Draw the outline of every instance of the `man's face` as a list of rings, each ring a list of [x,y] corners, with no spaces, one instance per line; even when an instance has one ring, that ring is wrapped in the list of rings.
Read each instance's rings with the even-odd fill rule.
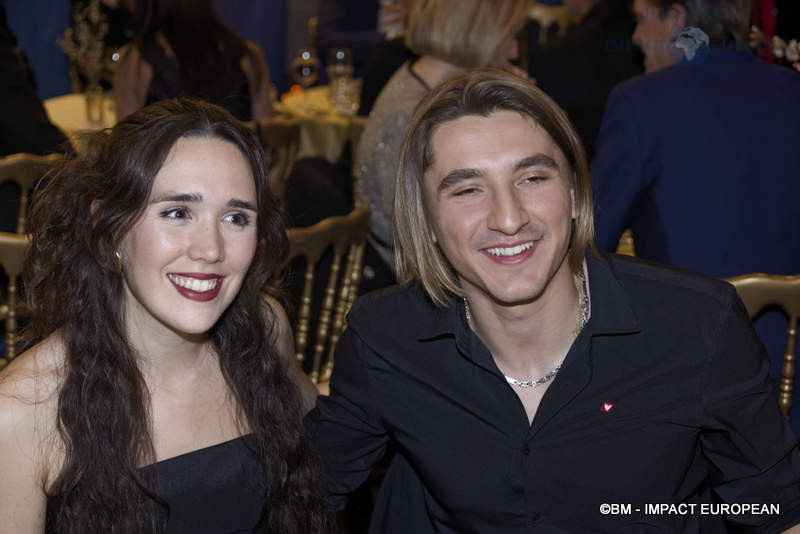
[[[634,0],[633,9],[637,22],[633,35],[633,39],[640,47],[645,58],[645,70],[649,73],[676,65],[669,53],[668,38],[675,29],[685,24],[685,17],[683,11],[678,7],[664,9],[652,6],[647,0]]]
[[[571,173],[564,156],[547,133],[530,119],[514,112],[500,110],[487,117],[465,116],[441,125],[434,131],[431,140],[433,163],[424,175],[424,192],[427,208],[432,220],[432,236],[456,272],[468,298],[486,298],[498,304],[511,305],[532,301],[542,295],[556,275],[571,277],[566,259],[575,209],[574,194],[570,184]]]

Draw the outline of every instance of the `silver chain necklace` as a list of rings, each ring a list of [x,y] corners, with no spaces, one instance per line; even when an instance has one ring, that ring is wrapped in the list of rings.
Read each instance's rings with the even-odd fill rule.
[[[561,363],[546,375],[534,380],[526,381],[521,381],[506,375],[503,376],[509,384],[522,388],[534,388],[551,380],[557,374],[561,367]]]
[[[588,321],[590,314],[586,275],[582,264],[578,273],[579,283],[577,284],[579,305],[576,328],[574,332],[575,338],[578,335]],[[555,367],[549,373],[537,379],[526,381],[521,381],[507,375],[503,375],[506,380],[510,385],[522,388],[533,388],[546,383],[556,376],[560,369],[562,364],[560,363]],[[467,299],[463,298],[465,306],[465,314],[468,325],[473,332],[475,331],[472,320],[470,308]]]

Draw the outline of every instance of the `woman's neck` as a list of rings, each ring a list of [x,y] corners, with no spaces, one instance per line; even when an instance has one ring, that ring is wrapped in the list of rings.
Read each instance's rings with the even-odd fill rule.
[[[208,367],[216,361],[216,353],[208,335],[183,335],[172,331],[150,332],[145,335],[135,331],[128,331],[128,339],[139,363],[140,369],[148,387],[173,389],[186,384],[207,371]]]
[[[440,59],[427,55],[423,55],[414,62],[411,66],[412,71],[430,88],[437,86],[442,82],[464,72],[462,68]]]

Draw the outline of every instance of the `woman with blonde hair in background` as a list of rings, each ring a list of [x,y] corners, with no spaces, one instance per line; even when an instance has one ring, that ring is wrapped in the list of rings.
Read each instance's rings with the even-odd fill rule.
[[[446,80],[476,68],[489,67],[505,68],[521,75],[522,71],[510,63],[518,57],[517,34],[524,26],[531,2],[527,0],[415,0],[410,10],[405,36],[405,45],[420,57],[406,63],[393,75],[378,97],[362,136],[355,157],[355,171],[361,182],[361,200],[372,205],[369,243],[380,258],[368,258],[367,263],[375,266],[388,285],[393,279],[393,261],[391,220],[394,186],[404,136],[414,107],[434,87]]]

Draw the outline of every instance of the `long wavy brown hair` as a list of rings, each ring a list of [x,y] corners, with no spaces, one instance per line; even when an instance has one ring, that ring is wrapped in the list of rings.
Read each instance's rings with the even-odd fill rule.
[[[85,141],[85,150],[52,173],[36,193],[28,222],[33,244],[27,261],[26,287],[33,317],[26,334],[33,342],[59,331],[66,346],[63,381],[58,394],[57,429],[66,448],[66,461],[52,487],[48,516],[55,532],[152,533],[162,532],[169,509],[156,493],[152,471],[138,469],[155,461],[149,412],[150,398],[135,353],[126,339],[122,276],[114,253],[124,235],[133,227],[145,208],[156,175],[173,145],[180,138],[197,136],[221,139],[236,145],[250,165],[257,190],[259,246],[238,295],[210,331],[222,372],[239,409],[239,423],[253,434],[253,454],[262,468],[265,509],[261,523],[272,532],[323,532],[330,526],[318,480],[318,463],[302,427],[301,405],[297,389],[288,379],[271,339],[275,319],[262,297],[287,252],[283,214],[275,197],[267,189],[264,156],[252,133],[222,108],[191,99],[160,101],[133,114],[110,130],[95,134]]]

